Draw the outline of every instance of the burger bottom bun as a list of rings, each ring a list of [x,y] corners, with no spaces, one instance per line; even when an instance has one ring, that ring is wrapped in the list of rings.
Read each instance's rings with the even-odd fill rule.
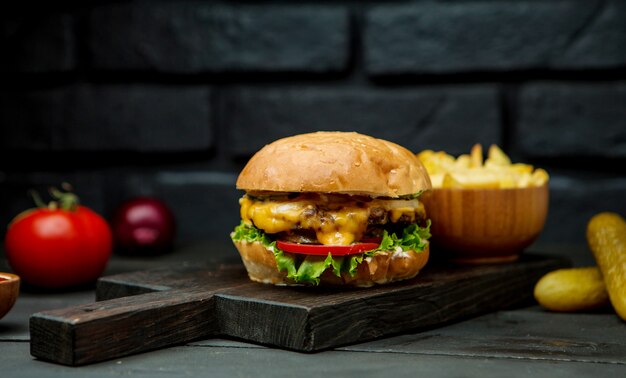
[[[339,286],[369,287],[378,284],[384,284],[396,281],[409,279],[415,277],[428,261],[429,257],[429,244],[422,253],[416,253],[409,251],[403,252],[383,251],[377,252],[374,256],[363,259],[362,263],[357,267],[357,271],[354,276],[344,273],[339,277],[332,272],[332,268],[327,269],[320,277],[320,285]],[[243,241],[239,241],[234,243],[240,254],[249,276],[252,281],[277,285],[303,285],[288,278],[285,271],[279,272],[277,266],[273,252],[268,249],[258,242],[251,243]]]

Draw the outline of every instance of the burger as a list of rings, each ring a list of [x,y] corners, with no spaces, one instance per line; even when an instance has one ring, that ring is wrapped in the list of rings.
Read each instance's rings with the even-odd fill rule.
[[[430,179],[424,167],[413,153],[394,143],[353,132],[318,132],[283,138],[265,146],[252,157],[240,173],[236,183],[237,188],[246,192],[240,200],[241,222],[230,235],[239,253],[251,280],[274,285],[342,285],[366,287],[415,277],[428,261],[429,253],[430,222],[419,199],[420,194],[431,189]]]

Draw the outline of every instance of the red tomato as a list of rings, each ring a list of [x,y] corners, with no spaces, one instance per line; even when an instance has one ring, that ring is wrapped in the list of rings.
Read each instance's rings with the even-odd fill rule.
[[[329,252],[334,256],[341,256],[361,253],[375,249],[379,246],[379,243],[372,243],[368,242],[364,243],[358,243],[347,245],[332,245],[310,244],[303,244],[281,241],[277,241],[277,247],[286,252],[314,255],[322,255],[327,256]]]
[[[5,240],[7,258],[13,270],[25,281],[33,285],[46,288],[62,288],[94,282],[103,272],[110,256],[112,247],[112,238],[109,226],[105,220],[95,212],[84,206],[79,206],[72,210],[40,208],[19,215],[9,226]]]

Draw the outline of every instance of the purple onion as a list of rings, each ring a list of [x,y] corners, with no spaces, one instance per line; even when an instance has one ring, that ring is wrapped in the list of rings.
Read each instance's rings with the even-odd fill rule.
[[[117,251],[123,254],[134,255],[153,255],[166,253],[172,250],[175,237],[175,220],[172,212],[164,202],[158,199],[149,197],[136,197],[122,203],[116,210],[112,219],[112,229]]]

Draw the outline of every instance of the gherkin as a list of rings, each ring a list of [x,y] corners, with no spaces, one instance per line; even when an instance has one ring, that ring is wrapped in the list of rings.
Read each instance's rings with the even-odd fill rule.
[[[607,212],[603,212],[592,217],[587,226],[587,241],[601,272],[609,294],[610,301],[618,315],[624,320],[626,320],[626,222],[623,217],[615,213]]]

